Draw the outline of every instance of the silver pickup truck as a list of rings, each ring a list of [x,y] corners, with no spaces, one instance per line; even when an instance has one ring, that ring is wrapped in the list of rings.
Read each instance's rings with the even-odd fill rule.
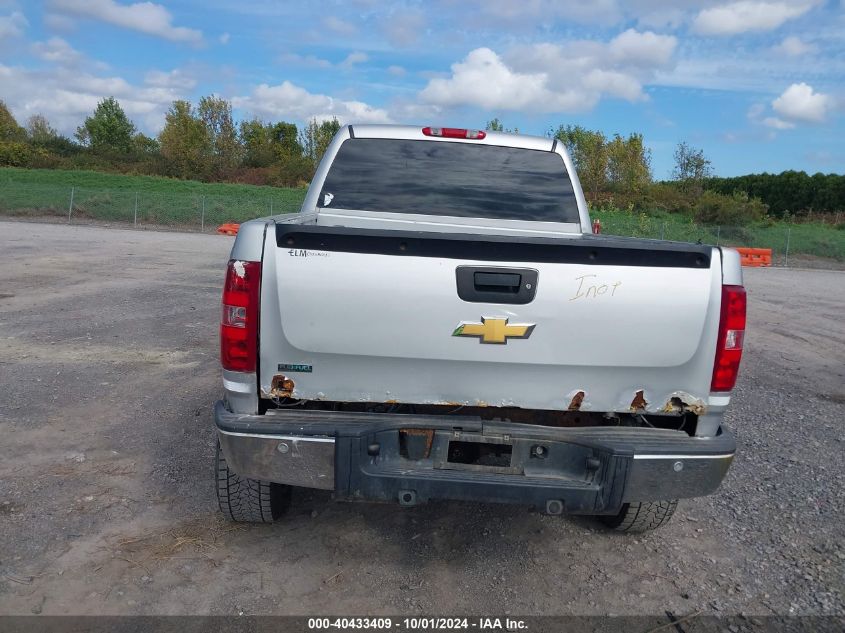
[[[299,214],[265,218],[241,224],[228,264],[223,295],[221,338],[224,396],[214,409],[218,440],[216,478],[220,508],[232,520],[270,522],[282,515],[294,486],[331,490],[339,500],[392,501],[404,506],[442,499],[526,504],[551,514],[595,515],[617,531],[642,531],[660,526],[671,517],[678,500],[715,492],[733,460],[736,442],[722,422],[738,372],[745,325],[745,295],[737,252],[704,245],[594,235],[581,187],[565,148],[554,139],[452,128],[356,125],[343,127],[327,149]]]

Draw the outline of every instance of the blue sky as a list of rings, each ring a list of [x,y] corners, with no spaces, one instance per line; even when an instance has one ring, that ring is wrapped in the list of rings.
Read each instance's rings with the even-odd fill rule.
[[[334,116],[344,122],[389,122],[481,127],[494,116],[524,133],[541,134],[560,124],[579,124],[608,133],[642,132],[650,148],[655,178],[669,177],[675,145],[681,140],[703,149],[719,176],[790,169],[845,173],[845,0],[626,0],[434,0],[427,2],[224,0],[168,0],[132,3],[126,0],[0,0],[0,95],[21,123],[34,113],[44,114],[59,130],[70,134],[102,97],[114,95],[143,132],[157,134],[171,101],[214,93],[232,100],[237,118],[301,121]]]

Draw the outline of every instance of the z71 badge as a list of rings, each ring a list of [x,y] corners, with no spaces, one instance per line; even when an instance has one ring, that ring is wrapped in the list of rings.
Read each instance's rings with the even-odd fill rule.
[[[507,344],[509,338],[522,339],[527,339],[535,329],[535,324],[509,324],[507,317],[482,317],[480,322],[461,322],[453,332],[452,336],[469,337],[478,337],[483,344]]]

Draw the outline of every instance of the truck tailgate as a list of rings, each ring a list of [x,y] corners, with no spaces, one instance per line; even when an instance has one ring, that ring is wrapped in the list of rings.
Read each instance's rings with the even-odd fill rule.
[[[719,313],[721,274],[719,251],[707,246],[588,236],[549,239],[406,232],[280,224],[267,233],[264,255],[261,324],[260,383],[263,394],[270,394],[274,376],[282,374],[294,382],[294,397],[325,400],[511,406],[540,409],[568,409],[576,401],[579,409],[599,411],[671,411],[673,397],[694,408],[707,406]]]

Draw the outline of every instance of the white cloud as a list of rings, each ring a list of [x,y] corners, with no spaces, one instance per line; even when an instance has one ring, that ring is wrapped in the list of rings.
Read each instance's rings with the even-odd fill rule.
[[[804,14],[816,5],[819,0],[790,0],[778,1],[756,0],[741,0],[701,10],[693,21],[693,31],[702,35],[727,36],[752,31],[769,31],[777,28],[786,22]]]
[[[618,71],[597,69],[593,69],[584,76],[583,83],[585,87],[599,95],[603,93],[632,102],[640,101],[645,99],[640,82],[633,76]]]
[[[824,121],[834,104],[832,97],[822,93],[815,92],[810,85],[803,83],[792,84],[777,98],[772,103],[772,109],[784,118],[789,120],[813,123],[820,123]]]
[[[343,123],[386,123],[392,121],[386,110],[373,107],[360,101],[336,99],[326,95],[312,93],[288,81],[278,85],[261,84],[254,89],[251,95],[233,98],[231,104],[235,107],[260,116],[304,121],[313,118],[323,120],[335,117]]]
[[[228,44],[231,38],[231,34],[227,32],[223,32],[218,38],[220,43],[224,45]]]
[[[606,43],[591,41],[572,42],[562,45],[545,43],[519,47],[502,57],[488,48],[474,49],[462,61],[452,65],[450,75],[446,77],[433,77],[419,95],[423,102],[446,107],[472,105],[491,110],[531,110],[541,112],[574,112],[591,110],[603,97],[613,97],[635,102],[647,99],[642,85],[654,76],[654,69],[670,65],[677,41],[674,37],[629,29]]]
[[[391,103],[390,111],[394,119],[401,122],[433,122],[442,118],[443,109],[438,106],[420,103],[417,99],[410,99],[400,97]]]
[[[628,29],[611,40],[608,46],[609,52],[616,62],[633,65],[652,66],[662,66],[667,64],[671,59],[677,45],[677,39],[673,36],[659,35],[650,31],[640,32],[633,29]]]
[[[748,119],[754,123],[778,130],[786,130],[795,128],[798,123],[823,123],[835,106],[834,100],[831,96],[821,93],[815,92],[811,86],[803,82],[798,84],[792,84],[778,97],[772,101],[771,107],[775,115],[765,116],[767,108],[764,104],[756,103],[748,110]],[[773,137],[775,132],[770,132]]]
[[[22,36],[29,23],[24,14],[19,11],[14,11],[8,15],[0,16],[0,39],[18,37]]]
[[[55,10],[71,16],[94,19],[173,41],[180,41],[197,43],[202,41],[202,33],[198,30],[172,25],[173,17],[164,6],[150,2],[139,2],[128,5],[119,4],[113,0],[52,0],[51,7]]]
[[[818,52],[818,47],[813,44],[804,42],[799,38],[795,36],[788,36],[778,45],[771,48],[774,52],[791,57],[797,57]]]
[[[144,83],[148,86],[175,90],[184,92],[192,90],[197,84],[197,80],[187,74],[184,70],[174,69],[168,72],[157,70],[153,70],[146,73],[144,79]]]
[[[349,54],[340,64],[340,66],[345,67],[351,67],[357,64],[366,62],[369,58],[367,54],[359,51],[356,51]]]
[[[783,120],[777,117],[767,117],[762,120],[762,124],[775,129],[782,130],[791,129],[795,127],[795,124]]]
[[[387,72],[392,75],[398,77],[404,76],[406,73],[406,69],[401,66],[396,65],[392,65],[387,68]]]
[[[155,133],[163,126],[165,112],[173,100],[187,97],[188,81],[173,82],[169,85],[154,81],[139,85],[131,83],[119,76],[102,77],[79,71],[71,73],[58,66],[40,70],[9,66],[0,63],[0,92],[18,120],[25,120],[33,114],[43,114],[62,133],[71,134],[94,109],[99,101],[110,95],[116,97],[129,117],[144,131]]]
[[[479,48],[470,52],[463,61],[453,64],[451,78],[433,78],[419,95],[423,101],[443,106],[455,106],[468,104],[477,105],[487,109],[527,109],[541,105],[542,101],[551,99],[552,95],[546,88],[546,75],[542,73],[523,73],[515,72],[505,65],[499,56],[489,48]],[[547,101],[546,105],[556,110],[554,105]]]
[[[34,54],[41,60],[66,66],[71,66],[77,63],[82,59],[83,55],[75,49],[66,41],[59,37],[53,37],[46,41],[33,43],[31,48]]]

